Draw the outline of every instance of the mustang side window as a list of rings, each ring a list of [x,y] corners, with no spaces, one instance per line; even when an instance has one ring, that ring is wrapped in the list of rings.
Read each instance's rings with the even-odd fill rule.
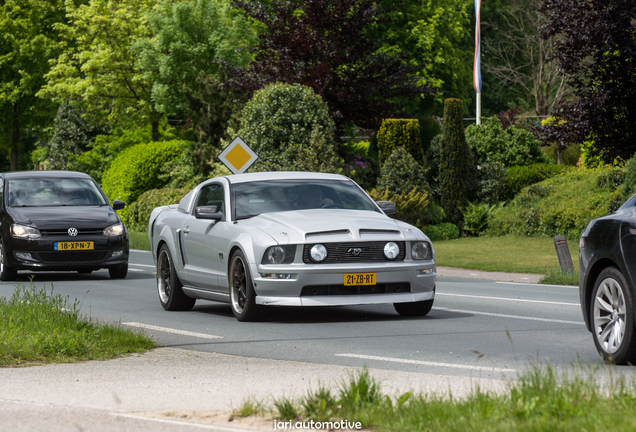
[[[206,206],[217,205],[217,211],[224,211],[224,194],[222,185],[218,184],[212,184],[202,188],[197,201],[196,207],[202,206]]]

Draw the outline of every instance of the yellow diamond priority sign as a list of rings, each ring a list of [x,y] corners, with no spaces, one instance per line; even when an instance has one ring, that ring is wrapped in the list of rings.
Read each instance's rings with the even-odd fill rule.
[[[249,148],[249,146],[238,136],[221,152],[218,157],[234,174],[244,173],[248,168],[254,164],[258,158],[257,154]]]

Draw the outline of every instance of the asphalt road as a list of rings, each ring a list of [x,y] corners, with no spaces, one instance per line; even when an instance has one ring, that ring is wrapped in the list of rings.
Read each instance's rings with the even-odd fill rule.
[[[569,366],[578,361],[587,364],[601,364],[590,334],[584,326],[576,287],[519,284],[475,279],[438,277],[437,293],[433,310],[425,318],[406,318],[398,316],[391,305],[320,308],[271,308],[264,323],[240,323],[233,317],[229,305],[199,300],[191,312],[165,312],[160,304],[155,286],[155,269],[150,252],[132,251],[129,275],[125,280],[111,280],[105,270],[86,275],[74,273],[19,273],[19,282],[28,284],[30,275],[38,288],[44,287],[79,301],[83,312],[100,321],[120,322],[132,326],[143,326],[162,346],[267,359],[300,361],[321,364],[370,367],[380,369],[490,378],[510,377],[534,362],[545,360],[560,368]],[[15,283],[0,283],[0,296],[11,296]]]

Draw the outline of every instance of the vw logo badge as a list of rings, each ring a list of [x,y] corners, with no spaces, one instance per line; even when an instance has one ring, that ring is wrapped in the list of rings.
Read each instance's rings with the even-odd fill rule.
[[[73,237],[77,236],[78,232],[78,230],[76,228],[72,227],[68,229],[68,235],[72,237]]]
[[[351,254],[351,255],[356,257],[360,255],[362,253],[363,249],[364,248],[349,248],[347,251],[347,253]]]

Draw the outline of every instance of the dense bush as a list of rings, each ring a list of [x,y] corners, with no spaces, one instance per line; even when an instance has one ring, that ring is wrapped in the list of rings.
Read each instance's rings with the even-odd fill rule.
[[[505,181],[505,190],[502,198],[506,200],[511,200],[525,187],[542,181],[555,176],[561,173],[568,168],[563,165],[541,163],[523,166],[518,166],[510,167],[507,171]]]
[[[577,238],[591,220],[614,212],[622,203],[621,183],[623,178],[622,168],[605,166],[597,169],[579,168],[565,171],[561,174],[544,181],[528,186],[519,193],[514,200],[494,214],[490,222],[488,232],[493,235],[515,234],[552,236],[561,234],[573,239]]]
[[[414,188],[421,192],[426,192],[428,196],[428,186],[426,180],[426,175],[423,167],[404,149],[398,146],[387,159],[381,169],[381,176],[378,182],[378,190],[382,193],[387,190],[394,194],[404,194],[409,192]]]
[[[490,205],[486,203],[469,203],[463,211],[464,219],[463,229],[475,235],[479,234],[487,228],[491,217],[497,208],[497,204]]]
[[[495,204],[504,198],[505,194],[506,185],[505,181],[507,177],[507,168],[501,162],[495,161],[487,160],[478,167],[477,181],[468,185],[474,188],[477,199],[489,204]]]
[[[178,188],[169,187],[161,189],[153,189],[143,193],[133,204],[129,206],[127,216],[128,228],[134,231],[145,232],[147,231],[150,214],[154,208],[164,205],[177,204],[191,189],[190,187]]]
[[[186,146],[186,142],[174,140],[175,141],[153,142],[136,145],[121,152],[112,162],[103,177],[102,187],[110,200],[121,200],[130,205],[142,194],[149,190],[163,187],[169,180],[160,177],[164,165],[179,157]],[[128,209],[123,209],[119,214],[125,221]]]
[[[366,189],[371,189],[375,187],[379,171],[378,162],[374,159],[366,156],[354,154],[348,154],[345,159],[343,174],[347,176]]]
[[[60,106],[54,124],[54,133],[50,143],[48,154],[48,169],[61,170],[74,169],[69,166],[70,157],[85,151],[98,135],[107,133],[107,128],[102,125],[93,125],[83,117],[84,112],[81,108],[76,106],[67,99]]]
[[[631,158],[626,165],[625,178],[623,187],[621,192],[623,201],[625,201],[635,193],[636,193],[636,157]]]
[[[319,147],[322,151],[333,147],[332,135],[336,127],[329,114],[327,105],[311,88],[297,84],[278,84],[271,84],[256,92],[242,111],[242,126],[239,134],[250,147],[260,156],[253,171],[304,170],[295,163],[302,161],[298,157],[306,154],[307,149]],[[332,149],[328,155],[312,155],[313,159],[320,158],[318,165],[323,172],[340,172],[343,162]]]
[[[101,184],[103,175],[111,162],[116,156],[124,150],[135,145],[152,142],[151,128],[149,127],[134,130],[116,129],[107,134],[97,136],[93,142],[89,144],[86,152],[79,154],[74,154],[69,156],[69,169],[87,173],[93,177],[97,182]],[[175,137],[169,129],[162,127],[160,129],[160,141],[175,140]]]
[[[469,186],[469,179],[475,177],[475,168],[472,155],[465,139],[463,121],[463,101],[459,99],[446,99],[444,106],[444,120],[442,144],[441,148],[439,177],[441,197],[441,203],[448,219],[455,224],[461,224],[463,217],[461,210],[468,202]]]
[[[391,201],[395,203],[396,207],[396,212],[391,217],[416,226],[422,226],[427,215],[429,204],[428,191],[423,191],[415,186],[411,191],[399,194],[393,193],[387,188],[381,193],[374,189],[368,193],[374,201]]]
[[[435,225],[428,225],[423,228],[423,232],[428,236],[431,241],[445,240],[449,240],[456,239],[460,237],[460,232],[459,228],[455,225],[451,223],[443,223]]]
[[[424,117],[419,120],[420,132],[423,154],[426,154],[431,142],[437,135],[441,134],[442,130],[439,122],[431,117]]]
[[[513,126],[508,127],[504,130],[500,120],[496,117],[491,117],[484,120],[482,125],[471,125],[466,128],[466,141],[474,153],[475,161],[478,165],[488,160],[501,162],[507,167],[548,162],[548,157],[541,151],[541,143],[529,131]]]
[[[379,152],[379,161],[382,166],[388,157],[398,148],[402,148],[408,152],[418,163],[422,163],[423,155],[419,121],[411,119],[385,119],[377,133],[377,140]]]
[[[431,191],[431,198],[437,201],[441,201],[441,193],[439,179],[439,172],[441,153],[441,148],[443,140],[443,135],[439,134],[432,139],[426,152],[424,164],[427,182]]]

